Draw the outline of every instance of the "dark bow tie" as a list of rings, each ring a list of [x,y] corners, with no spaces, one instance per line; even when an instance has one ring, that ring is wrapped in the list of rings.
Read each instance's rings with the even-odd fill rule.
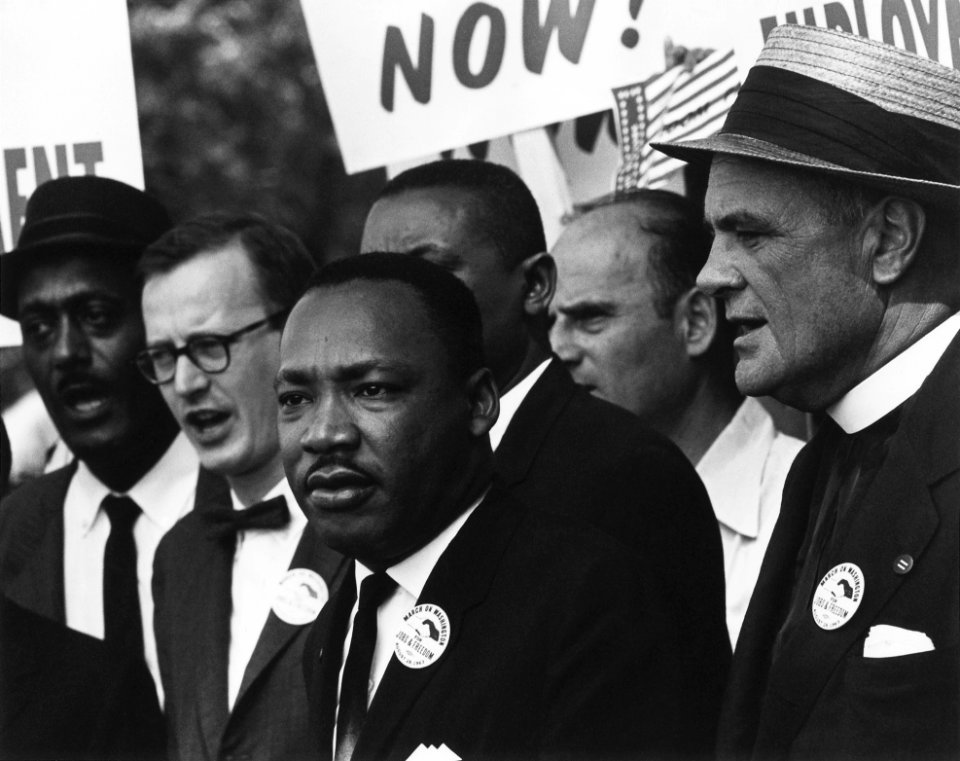
[[[220,538],[232,536],[242,531],[253,529],[277,529],[286,526],[291,519],[284,495],[280,495],[242,510],[223,508],[205,512],[204,516],[208,526],[208,534],[213,537]]]

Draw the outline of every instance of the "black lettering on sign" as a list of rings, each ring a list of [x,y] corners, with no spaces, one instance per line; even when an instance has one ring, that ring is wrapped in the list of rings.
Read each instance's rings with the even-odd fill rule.
[[[568,0],[550,0],[550,4],[544,24],[540,24],[539,0],[524,0],[523,13],[523,45],[525,66],[531,73],[542,74],[546,55],[555,28],[558,32],[558,41],[561,54],[570,62],[576,64],[579,60],[592,17],[595,0],[579,0],[575,14],[571,16]]]
[[[396,69],[399,67],[414,99],[421,104],[429,103],[431,95],[434,28],[434,20],[428,14],[422,14],[417,65],[414,65],[399,28],[394,26],[388,27],[385,38],[381,78],[380,102],[383,108],[390,113],[394,110],[394,102]]]
[[[935,60],[939,60],[938,47],[938,0],[929,0],[929,15],[925,14],[921,0],[912,0],[913,7],[916,15],[918,27],[929,57]]]
[[[506,22],[502,12],[495,7],[485,3],[475,3],[467,8],[457,25],[453,46],[453,62],[454,72],[459,82],[470,89],[478,89],[490,84],[499,72],[503,58],[506,40]],[[479,72],[475,74],[469,68],[469,54],[478,23],[485,17],[489,22],[489,38],[483,64]]]
[[[10,218],[12,240],[15,242],[19,236],[26,207],[27,198],[19,192],[17,172],[27,166],[25,148],[4,149],[4,165]]]
[[[12,240],[15,244],[20,234],[26,209],[27,197],[21,191],[18,173],[28,168],[27,155],[27,148],[10,148],[4,150],[3,160]],[[53,145],[56,176],[52,173],[47,146],[33,146],[30,150],[33,162],[34,188],[52,179],[70,175],[68,160],[68,146],[64,144]],[[96,175],[96,164],[103,162],[103,144],[99,141],[72,144],[74,164],[82,166],[84,175]],[[3,251],[3,242],[0,236],[0,251]]]
[[[960,0],[945,0],[945,6],[947,21],[948,37],[950,44],[951,59],[953,68],[960,70]]]
[[[881,30],[883,42],[894,45],[896,39],[894,29],[895,20],[901,31],[904,48],[913,53],[917,52],[915,39],[909,14],[904,0],[883,0],[881,11]]]
[[[824,8],[826,27],[830,29],[837,29],[851,33],[855,33],[847,11],[841,3],[837,2],[826,3]]]

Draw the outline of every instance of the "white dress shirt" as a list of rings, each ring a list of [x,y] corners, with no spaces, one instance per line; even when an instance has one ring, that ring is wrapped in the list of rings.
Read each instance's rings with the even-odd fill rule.
[[[285,477],[264,497],[264,501],[284,495],[290,515],[290,521],[286,526],[276,529],[256,529],[239,532],[233,560],[231,596],[232,602],[228,672],[228,703],[232,711],[242,683],[243,676],[268,617],[281,579],[288,570],[307,523],[304,513],[300,509]],[[244,507],[231,490],[233,508],[241,511]]]
[[[943,355],[951,342],[960,330],[960,312],[950,317],[858,384],[825,411],[847,433],[856,433],[874,423],[915,394]]]
[[[153,601],[151,588],[154,554],[162,536],[183,516],[193,508],[199,466],[196,452],[181,432],[158,462],[126,494],[143,510],[132,529],[137,551],[137,571],[146,663],[154,679],[161,705],[163,700],[153,627]],[[110,519],[100,508],[101,501],[112,491],[95,477],[83,462],[79,461],[65,497],[64,508],[64,581],[66,625],[101,640],[104,636],[103,586],[103,565],[106,543],[110,533]]]
[[[500,413],[497,421],[489,432],[492,450],[496,451],[503,437],[510,422],[527,395],[550,363],[552,358],[540,364],[523,379],[500,398]]]
[[[385,571],[397,583],[397,587],[389,598],[378,607],[377,614],[377,636],[371,666],[371,673],[368,688],[368,706],[393,656],[396,635],[403,625],[403,618],[416,604],[430,575],[439,559],[485,496],[485,493],[426,545],[410,556]],[[345,639],[338,683],[338,703],[344,668],[352,639],[354,618],[357,612],[359,599],[353,606]],[[358,591],[364,579],[374,572],[357,561],[355,567],[356,586]],[[336,733],[334,729],[334,752],[336,743]]]
[[[727,628],[731,642],[735,646],[772,532],[780,511],[783,487],[792,462],[804,443],[800,440],[777,431],[770,416],[757,399],[747,398],[698,463],[696,469],[706,488],[719,524],[724,557]]]

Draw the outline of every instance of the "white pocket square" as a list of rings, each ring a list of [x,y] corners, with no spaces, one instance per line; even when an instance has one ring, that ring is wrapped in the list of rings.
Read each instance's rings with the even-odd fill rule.
[[[935,649],[932,640],[924,633],[889,625],[875,625],[870,628],[866,641],[865,639],[863,657],[868,658],[889,658],[931,651]]]
[[[407,761],[462,761],[461,757],[451,750],[445,743],[438,746],[428,746],[421,743],[408,758]]]

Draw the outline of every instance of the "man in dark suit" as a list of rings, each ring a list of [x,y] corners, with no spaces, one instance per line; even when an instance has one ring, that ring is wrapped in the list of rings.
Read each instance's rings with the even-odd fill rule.
[[[960,754],[960,355],[960,239],[956,217],[960,194],[960,73],[905,52],[846,33],[785,25],[773,31],[719,134],[709,139],[661,147],[683,159],[711,162],[705,213],[716,238],[697,285],[725,300],[726,316],[738,326],[736,375],[739,388],[749,395],[769,394],[800,409],[826,412],[826,423],[795,461],[785,486],[782,508],[741,633],[721,720],[719,751],[724,758],[956,759]]]
[[[468,289],[439,267],[401,255],[376,253],[328,264],[292,312],[283,334],[277,392],[284,467],[303,510],[326,543],[357,560],[314,626],[305,652],[305,668],[324,758],[349,759],[466,758],[613,758],[670,756],[681,696],[673,671],[677,658],[668,641],[679,633],[678,622],[663,611],[658,583],[636,577],[633,558],[623,545],[581,521],[524,506],[491,482],[493,463],[488,434],[498,415],[498,393],[483,359],[479,314]]]
[[[163,746],[150,589],[153,554],[162,535],[193,506],[198,476],[197,459],[155,389],[140,377],[131,361],[145,342],[135,264],[144,247],[169,228],[171,222],[162,206],[143,192],[114,180],[89,176],[60,178],[41,185],[30,198],[17,249],[0,257],[0,312],[20,321],[25,364],[60,434],[77,458],[70,466],[23,485],[2,502],[0,513],[0,753],[18,757],[135,758],[160,756]]]
[[[427,259],[449,270],[473,291],[483,319],[485,352],[502,396],[500,418],[490,433],[499,473],[509,491],[521,501],[593,524],[630,548],[643,576],[659,581],[672,612],[686,624],[673,644],[683,659],[676,678],[685,691],[686,720],[677,745],[691,754],[708,754],[712,749],[719,703],[731,652],[725,624],[723,557],[718,528],[704,488],[689,462],[668,440],[644,427],[634,416],[579,389],[550,349],[548,306],[555,289],[555,266],[547,251],[538,205],[523,182],[506,167],[479,161],[441,161],[410,169],[389,182],[367,215],[361,250],[391,250]]]
[[[317,752],[316,736],[309,731],[301,662],[307,629],[328,597],[328,590],[346,561],[321,543],[297,508],[283,473],[276,427],[276,403],[272,386],[279,360],[279,330],[314,270],[313,260],[293,233],[254,215],[211,214],[179,225],[146,249],[139,265],[145,279],[142,300],[148,347],[137,358],[145,377],[157,385],[196,450],[204,467],[224,477],[231,488],[218,505],[186,517],[163,539],[156,555],[154,579],[155,623],[171,759],[313,759]]]

